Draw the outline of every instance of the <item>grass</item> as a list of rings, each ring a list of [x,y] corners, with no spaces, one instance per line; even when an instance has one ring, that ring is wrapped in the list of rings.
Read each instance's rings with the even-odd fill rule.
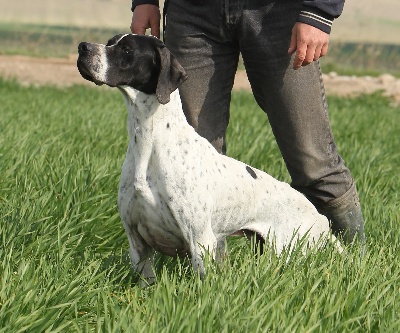
[[[400,45],[379,44],[365,43],[339,43],[331,42],[327,56],[321,59],[323,71],[327,72],[335,71],[339,74],[344,75],[362,75],[377,76],[384,72],[388,72],[400,78]]]
[[[106,43],[109,38],[119,33],[129,33],[130,31],[122,31],[117,29],[91,28],[80,28],[68,26],[53,26],[33,24],[22,24],[0,23],[0,41],[2,46],[0,54],[14,55],[18,54],[39,57],[66,57],[72,54],[76,54],[77,46],[81,41],[87,41],[101,43]],[[328,55],[322,59],[322,68],[325,73],[334,71],[341,75],[361,75],[377,76],[383,72],[390,73],[400,78],[400,63],[399,59],[400,45],[373,44],[367,43],[340,43],[331,41]],[[239,69],[244,69],[242,62],[240,62]]]
[[[287,264],[285,255],[279,259],[270,252],[259,257],[255,256],[245,240],[230,241],[231,255],[221,266],[208,261],[208,273],[203,281],[192,273],[186,262],[162,256],[156,258],[157,283],[146,289],[138,287],[138,276],[132,272],[127,254],[128,244],[116,208],[118,181],[127,143],[125,106],[118,92],[100,88],[74,87],[62,89],[51,87],[23,87],[12,81],[1,81],[0,86],[0,301],[0,332],[312,332],[397,332],[400,325],[400,268],[398,264],[400,232],[399,187],[398,167],[400,160],[400,109],[378,94],[351,99],[329,98],[332,125],[339,148],[357,181],[365,216],[368,241],[368,253],[360,259],[356,248],[347,250],[342,256],[329,249],[305,256],[296,253]],[[289,179],[267,121],[248,93],[233,93],[232,117],[228,138],[230,155],[263,169],[279,179]]]
[[[117,29],[95,28],[81,28],[70,26],[53,26],[34,24],[0,23],[0,39],[2,46],[0,54],[19,55],[23,55],[39,57],[66,57],[77,52],[77,45],[82,41],[88,41],[100,43],[105,43],[113,36],[119,33],[128,33],[131,31],[122,31]]]

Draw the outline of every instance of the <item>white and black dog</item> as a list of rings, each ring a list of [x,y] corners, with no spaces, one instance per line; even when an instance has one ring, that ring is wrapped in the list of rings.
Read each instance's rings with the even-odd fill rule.
[[[147,282],[152,282],[154,278],[151,261],[154,249],[170,256],[190,256],[194,267],[200,274],[204,274],[203,255],[206,249],[215,257],[224,249],[224,241],[227,236],[240,233],[255,233],[273,245],[278,254],[285,248],[291,250],[298,239],[303,239],[308,246],[315,246],[323,238],[330,237],[328,220],[317,212],[316,208],[301,194],[285,183],[278,181],[266,173],[226,156],[219,154],[207,140],[199,136],[185,119],[177,87],[186,79],[186,72],[161,41],[152,36],[130,35],[116,35],[106,45],[86,43],[79,44],[78,68],[84,78],[93,82],[119,88],[123,94],[128,110],[128,126],[129,143],[122,171],[119,189],[118,204],[120,215],[129,240],[131,261],[134,268],[142,273]]]

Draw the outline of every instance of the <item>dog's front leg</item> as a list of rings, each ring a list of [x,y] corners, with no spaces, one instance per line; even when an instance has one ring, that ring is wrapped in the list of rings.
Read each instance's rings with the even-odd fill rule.
[[[199,272],[198,273],[202,279],[205,274],[204,257],[207,251],[212,257],[215,261],[217,258],[217,249],[222,245],[218,243],[216,238],[213,232],[209,226],[206,230],[201,230],[201,233],[194,233],[190,243],[191,261],[195,272]]]
[[[200,278],[203,278],[205,273],[204,262],[203,257],[204,259],[204,251],[201,251],[199,247],[192,250],[191,259],[191,260],[194,272],[197,272],[200,276]]]
[[[155,281],[155,275],[153,269],[153,258],[154,250],[137,234],[126,228],[130,248],[129,250],[131,262],[133,269],[137,272],[142,275],[142,287],[145,287],[154,283]]]
[[[138,256],[138,252],[134,249],[130,248],[130,252],[131,262],[133,267],[137,272],[141,274],[142,278],[142,279],[141,283],[142,287],[146,287],[154,283],[156,279],[153,269],[153,260],[152,260],[154,251],[150,250],[146,255],[147,256],[139,255]],[[136,258],[138,257],[144,257],[144,259],[139,260],[139,262],[131,258]]]
[[[215,258],[215,259],[218,263],[222,263],[224,259],[228,256],[228,247],[226,243],[226,238],[219,240],[217,243]]]

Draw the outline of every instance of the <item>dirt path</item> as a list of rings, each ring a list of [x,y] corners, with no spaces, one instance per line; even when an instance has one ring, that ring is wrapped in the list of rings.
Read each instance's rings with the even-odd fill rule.
[[[75,84],[91,84],[82,78],[76,68],[76,55],[65,59],[53,58],[46,59],[21,56],[0,56],[0,76],[7,78],[15,78],[23,84],[35,84],[40,85],[49,84],[53,84],[57,86],[69,86]],[[359,77],[337,76],[334,72],[324,76],[325,89],[329,95],[348,96],[366,93],[371,93],[378,90],[382,90],[385,95],[393,97],[396,103],[400,103],[400,81],[387,73],[375,78],[369,77]],[[238,90],[241,89],[250,90],[250,86],[244,71],[239,71],[236,76],[234,89]]]

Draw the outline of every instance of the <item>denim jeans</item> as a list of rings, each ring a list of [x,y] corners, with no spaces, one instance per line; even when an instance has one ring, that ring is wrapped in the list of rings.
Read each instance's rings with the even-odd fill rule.
[[[219,152],[226,153],[225,135],[229,120],[229,110],[232,88],[240,54],[241,54],[254,97],[261,108],[267,115],[274,134],[292,180],[291,186],[303,193],[318,207],[322,207],[331,201],[339,198],[349,190],[353,183],[350,172],[339,155],[329,123],[326,98],[318,60],[298,70],[292,68],[293,56],[288,54],[291,32],[301,9],[299,0],[169,0],[168,4],[165,37],[166,44],[188,73],[188,79],[180,88],[184,111],[189,123],[196,129],[198,133],[209,140]]]

